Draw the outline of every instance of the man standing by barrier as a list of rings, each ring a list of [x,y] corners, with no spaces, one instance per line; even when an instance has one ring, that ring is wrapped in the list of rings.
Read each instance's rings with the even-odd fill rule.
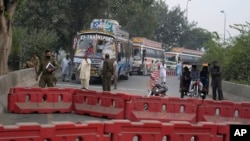
[[[212,92],[213,98],[215,101],[217,96],[216,91],[218,91],[218,98],[219,100],[223,100],[224,99],[222,89],[222,83],[221,72],[220,67],[215,60],[213,63],[212,69],[211,67],[212,83]]]
[[[103,83],[103,91],[110,91],[111,87],[111,78],[113,74],[114,70],[113,63],[109,58],[109,54],[105,54],[105,59],[103,63],[102,77],[103,81],[102,79]]]
[[[88,89],[89,85],[90,78],[91,64],[91,60],[89,59],[87,53],[84,57],[84,58],[81,63],[79,67],[78,66],[78,70],[80,70],[80,77],[82,88],[83,89]]]
[[[55,61],[55,60],[51,58],[52,53],[50,52],[52,51],[46,50],[45,52],[45,56],[43,60],[42,58],[38,71],[38,72],[36,76],[36,80],[38,80],[38,78],[40,75],[41,74],[40,80],[39,83],[39,87],[43,87],[42,88],[46,87],[46,85],[49,87],[54,87],[54,83],[53,78],[54,80],[54,75],[53,73],[56,69],[57,71],[58,65]]]

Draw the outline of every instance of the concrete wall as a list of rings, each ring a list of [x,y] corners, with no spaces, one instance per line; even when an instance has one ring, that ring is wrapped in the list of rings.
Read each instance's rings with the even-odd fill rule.
[[[10,88],[16,86],[28,87],[33,86],[37,86],[38,82],[36,81],[35,80],[35,72],[34,68],[30,68],[32,69],[25,69],[17,71],[11,72],[5,75],[1,75],[0,78],[0,114],[3,110],[5,105],[6,106],[7,104],[7,97],[9,89]]]
[[[223,85],[222,83],[224,95],[225,99],[236,101],[248,101],[249,103],[250,99],[250,86],[248,85],[246,85],[238,84],[226,81],[223,81]]]

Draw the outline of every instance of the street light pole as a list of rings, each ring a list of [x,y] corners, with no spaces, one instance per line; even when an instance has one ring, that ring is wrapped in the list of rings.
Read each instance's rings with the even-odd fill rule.
[[[224,39],[223,43],[225,44],[225,39],[226,25],[226,13],[223,9],[222,11],[219,11],[224,14]]]
[[[192,0],[187,0],[186,13],[186,17],[188,22],[188,5],[189,1],[190,1]]]

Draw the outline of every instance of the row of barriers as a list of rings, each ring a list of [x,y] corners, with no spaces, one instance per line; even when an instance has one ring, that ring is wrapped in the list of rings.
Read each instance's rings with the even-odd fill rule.
[[[30,140],[35,141],[57,141],[61,140],[68,141],[230,141],[230,125],[238,123],[227,123],[219,124],[208,122],[201,122],[196,124],[192,124],[188,122],[184,121],[174,121],[166,123],[154,120],[143,120],[139,122],[131,122],[128,120],[111,120],[102,122],[96,121],[80,122],[76,123],[68,122],[53,122],[55,123],[41,125],[37,123],[18,123],[15,125],[0,125],[0,140],[13,141],[13,140],[18,141]]]
[[[175,97],[148,97],[136,95],[131,95],[124,93],[96,92],[98,91],[85,90],[70,88],[30,88],[16,87],[10,89],[8,97],[8,111],[14,113],[70,113],[74,111],[74,113],[82,115],[88,115],[98,117],[103,117],[111,119],[128,119],[132,121],[149,120],[157,120],[162,122],[177,121],[187,121],[191,123],[204,122],[211,122],[215,123],[228,122],[237,122],[243,124],[250,124],[250,103],[245,102],[243,103],[227,101],[202,100],[200,99],[188,98],[184,99]]]

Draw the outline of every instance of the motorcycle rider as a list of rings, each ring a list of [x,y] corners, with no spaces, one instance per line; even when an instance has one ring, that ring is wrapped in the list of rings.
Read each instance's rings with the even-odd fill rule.
[[[196,65],[192,65],[192,69],[190,73],[191,83],[190,82],[189,92],[192,92],[194,90],[192,89],[194,84],[197,82],[199,83],[199,87],[201,91],[203,89],[203,85],[200,81],[200,74],[199,70],[198,70]],[[190,93],[187,94],[190,95]]]

